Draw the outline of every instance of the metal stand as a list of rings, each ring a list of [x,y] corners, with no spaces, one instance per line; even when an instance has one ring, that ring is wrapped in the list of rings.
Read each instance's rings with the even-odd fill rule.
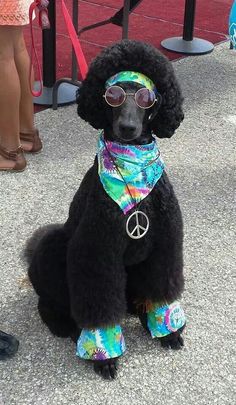
[[[194,26],[195,12],[196,4],[196,0],[186,0],[185,3],[184,28],[183,26],[183,37],[175,37],[166,39],[161,42],[161,45],[166,49],[175,52],[179,53],[196,55],[201,54],[206,54],[212,52],[215,46],[210,42],[203,39],[195,38],[193,36]]]
[[[47,30],[44,30],[42,35],[43,39],[43,90],[42,95],[38,97],[34,97],[34,104],[51,106],[53,103],[53,89],[56,82],[56,15],[55,0],[51,0],[48,7],[49,16],[51,28]],[[57,95],[57,104],[62,105],[74,102],[76,98],[76,93],[77,87],[68,85],[69,84],[65,83],[60,88]],[[40,82],[36,82],[34,86],[35,90],[38,90],[40,86]]]
[[[130,13],[144,0],[124,0],[124,4],[122,8],[116,12],[116,14],[110,18],[91,25],[88,25],[84,27],[79,30],[79,35],[88,30],[102,26],[111,23],[118,26],[122,26],[123,29],[122,34],[122,38],[124,39],[128,38],[129,13]]]

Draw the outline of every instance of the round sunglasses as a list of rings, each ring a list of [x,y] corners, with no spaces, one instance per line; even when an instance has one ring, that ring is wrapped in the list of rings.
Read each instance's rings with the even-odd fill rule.
[[[137,105],[138,106],[143,109],[147,109],[152,107],[157,101],[156,95],[155,94],[153,90],[150,90],[146,88],[142,88],[137,91],[138,92],[132,93],[126,93],[123,88],[114,85],[107,88],[106,92],[103,96],[108,104],[113,107],[118,107],[122,105],[125,101],[128,95],[134,97],[134,99]]]

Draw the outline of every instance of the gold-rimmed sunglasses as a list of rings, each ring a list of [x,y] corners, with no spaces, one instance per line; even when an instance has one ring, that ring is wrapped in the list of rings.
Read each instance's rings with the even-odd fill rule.
[[[134,97],[134,99],[137,105],[138,106],[143,109],[148,109],[152,107],[158,100],[157,100],[155,92],[146,88],[142,88],[138,90],[134,93],[126,93],[122,87],[113,85],[115,86],[112,86],[108,87],[103,96],[108,105],[112,107],[118,107],[122,105],[125,101],[128,95]]]

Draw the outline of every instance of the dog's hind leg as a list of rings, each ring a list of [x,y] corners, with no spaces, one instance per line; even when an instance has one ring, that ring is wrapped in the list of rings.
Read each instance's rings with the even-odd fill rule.
[[[31,237],[27,240],[25,248],[23,252],[23,254],[29,264],[31,264],[34,252],[36,251],[39,244],[43,237],[47,235],[49,233],[58,229],[59,229],[63,228],[61,224],[51,224],[40,227],[36,230]]]
[[[76,324],[70,315],[69,309],[64,308],[60,308],[59,305],[52,301],[52,300],[41,297],[39,297],[38,305],[38,309],[40,316],[43,321],[47,326],[53,335],[60,337],[70,337],[75,341],[79,335],[79,331],[77,331]]]
[[[66,260],[68,239],[65,233],[63,226],[55,225],[39,229],[27,243],[27,256],[30,263],[28,272],[29,278],[33,286],[39,297],[38,309],[41,317],[52,333],[58,336],[64,337],[73,336],[76,332],[75,323],[70,314],[70,307],[66,273]]]

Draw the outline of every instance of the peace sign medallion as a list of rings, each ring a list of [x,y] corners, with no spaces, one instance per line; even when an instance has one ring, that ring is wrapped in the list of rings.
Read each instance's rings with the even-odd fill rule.
[[[126,224],[126,231],[129,237],[133,239],[139,239],[143,237],[147,232],[149,228],[149,220],[147,216],[144,212],[136,210],[128,218]],[[131,223],[132,218],[134,223],[134,224]]]

